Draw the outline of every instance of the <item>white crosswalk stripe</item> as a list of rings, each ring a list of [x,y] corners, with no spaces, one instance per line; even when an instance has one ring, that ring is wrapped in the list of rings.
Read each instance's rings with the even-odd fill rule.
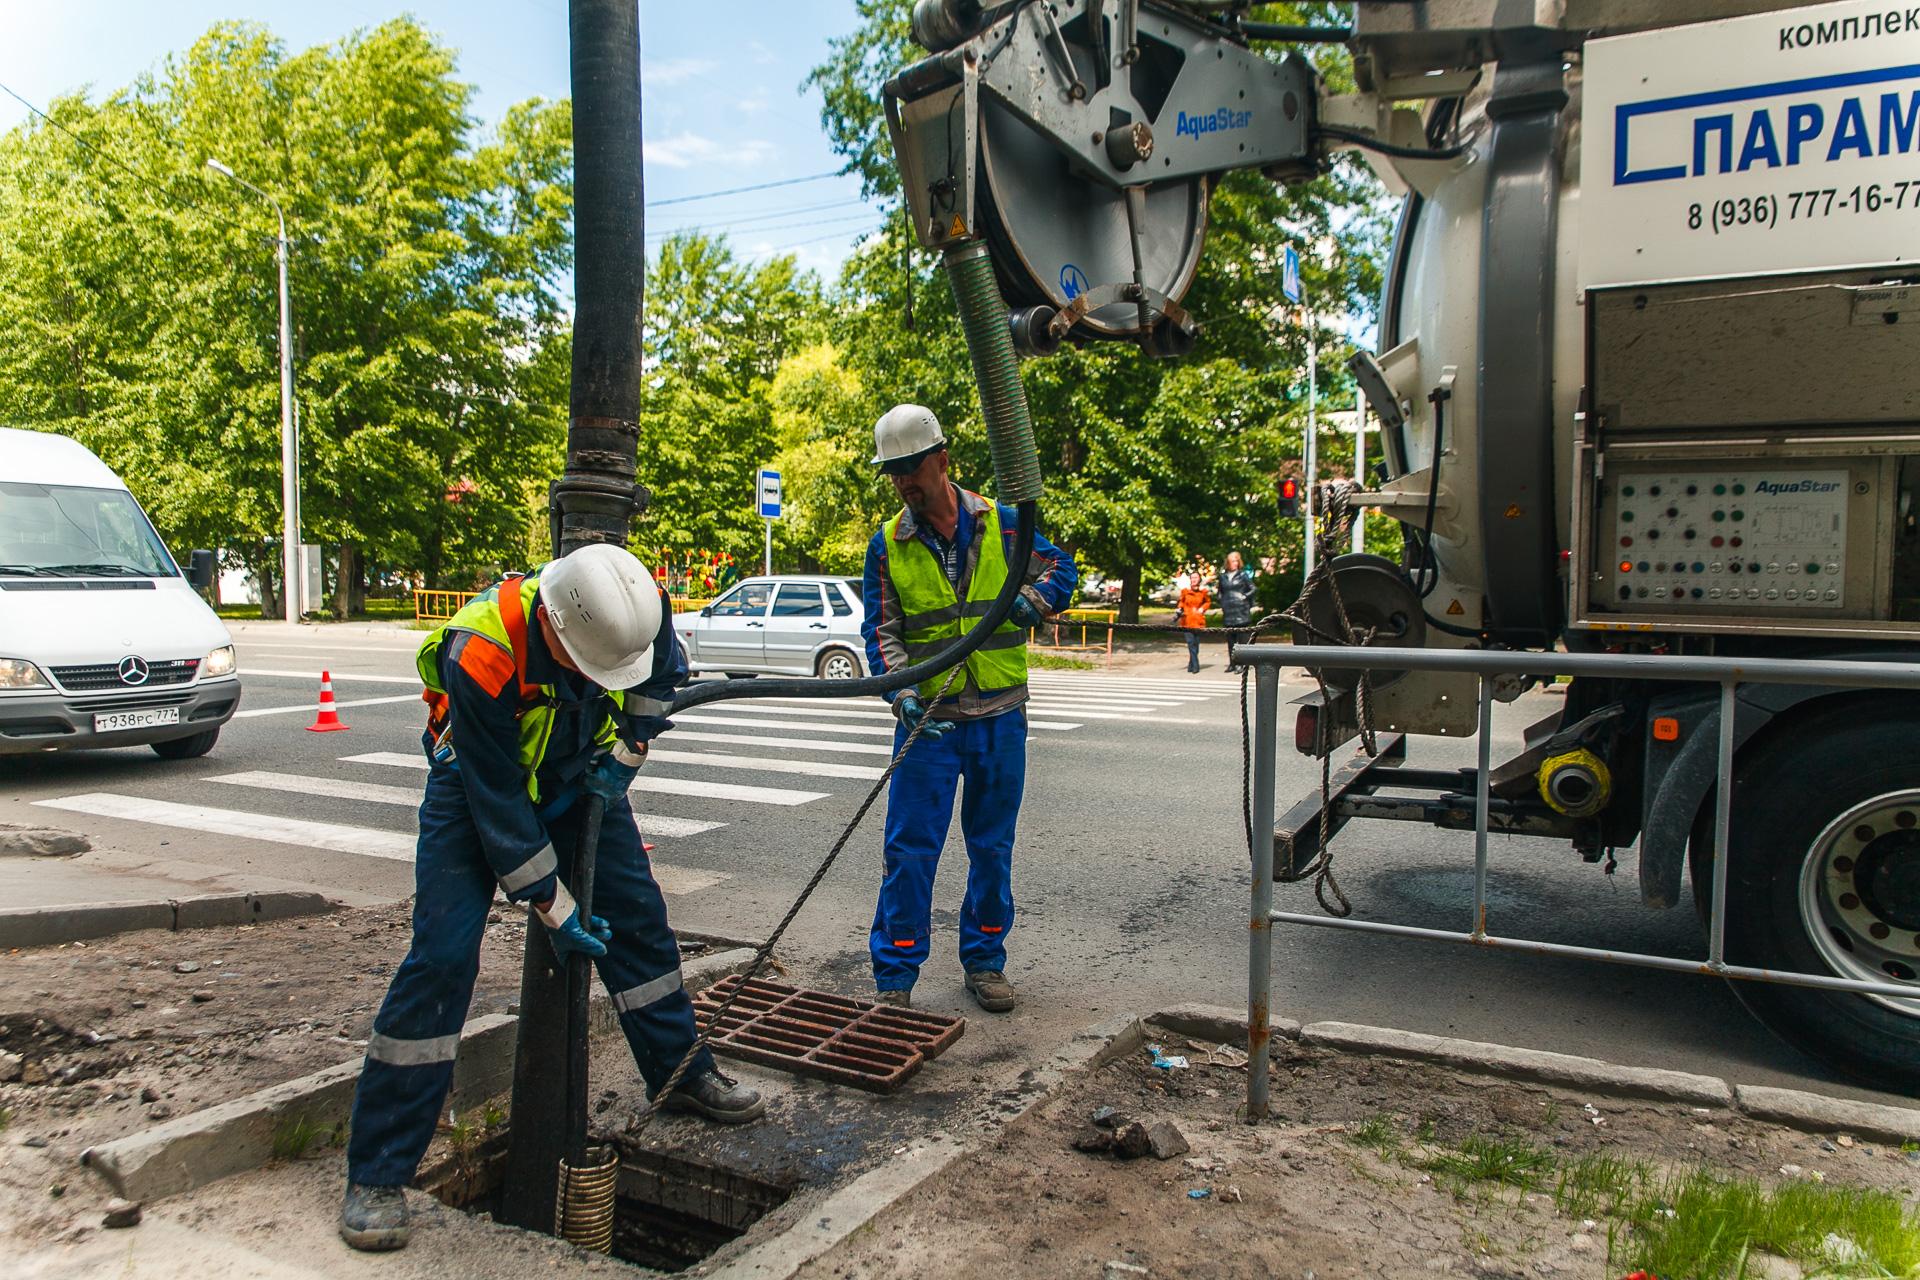
[[[892,738],[895,727],[864,724],[820,723],[715,715],[702,712],[677,714],[672,718],[676,726],[683,724],[709,724],[735,727],[766,728],[878,736]],[[1057,731],[1069,731],[1082,727],[1075,723],[1029,720],[1029,729]],[[760,709],[738,708],[743,711]]]
[[[812,777],[875,780],[885,771],[881,767],[821,761],[795,760],[756,756],[744,756],[715,752],[680,751],[654,745],[648,754],[649,768],[662,764],[683,764],[714,768],[797,774]]]
[[[892,754],[892,744],[832,741],[820,739],[726,733],[697,729],[676,728],[670,736],[677,741],[716,742],[761,747],[769,747],[888,757]]]
[[[235,718],[257,717],[305,712],[316,712],[318,704],[312,701],[291,705],[242,709],[235,713]],[[335,709],[398,703],[419,702],[418,697],[414,695],[399,695],[395,696],[335,701]]]
[[[662,794],[788,806],[798,805],[825,798],[828,793],[647,776],[644,772],[634,782],[632,790]],[[343,762],[372,764],[425,770],[430,765],[424,755],[393,752],[374,752],[341,758]]]
[[[320,777],[307,777],[262,771],[249,771],[235,774],[211,776],[206,781],[292,794],[300,794],[417,808],[421,801],[420,789]],[[634,817],[648,835],[675,838],[690,836],[725,827],[725,822],[697,820],[660,815],[636,813]]]

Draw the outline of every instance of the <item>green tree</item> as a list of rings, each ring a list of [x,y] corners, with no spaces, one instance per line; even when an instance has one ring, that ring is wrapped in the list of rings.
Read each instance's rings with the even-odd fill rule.
[[[0,357],[0,408],[11,422],[76,434],[129,478],[169,540],[224,545],[264,584],[266,613],[275,613],[279,494],[278,300],[272,260],[273,214],[263,203],[201,167],[215,157],[279,200],[289,218],[305,538],[338,546],[334,609],[357,608],[371,562],[419,567],[430,586],[471,578],[515,557],[525,525],[528,474],[551,474],[564,431],[563,283],[571,262],[571,119],[566,104],[527,102],[512,109],[491,137],[479,138],[452,52],[405,18],[294,55],[256,24],[219,24],[189,50],[96,106],[72,97],[51,108],[54,125],[26,125],[0,140],[0,320],[25,338]]]

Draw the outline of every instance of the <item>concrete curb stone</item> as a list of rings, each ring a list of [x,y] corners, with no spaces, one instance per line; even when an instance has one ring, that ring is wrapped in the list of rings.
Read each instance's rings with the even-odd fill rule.
[[[362,1063],[357,1059],[214,1106],[87,1150],[81,1162],[102,1175],[121,1198],[144,1201],[187,1192],[219,1179],[258,1168],[272,1158],[274,1136],[300,1119],[325,1133],[347,1119]],[[473,1106],[511,1086],[518,1018],[495,1013],[470,1020],[463,1028],[449,1101],[456,1107]],[[692,960],[683,969],[683,982],[693,992],[746,968],[755,953],[738,949]],[[618,1025],[605,992],[598,992],[589,1019],[591,1033],[604,1033]]]
[[[1149,1016],[1148,1020],[1178,1034],[1215,1043],[1243,1046],[1246,1040],[1247,1017],[1245,1011],[1223,1006],[1195,1004],[1172,1007]],[[1282,1018],[1271,1018],[1269,1025],[1273,1037],[1296,1040],[1301,1038],[1302,1024],[1294,1020]]]
[[[1435,1062],[1469,1071],[1572,1088],[1596,1094],[1675,1101],[1731,1110],[1735,1104],[1732,1087],[1723,1079],[1662,1069],[1624,1066],[1597,1059],[1340,1022],[1317,1022],[1301,1028],[1301,1043],[1349,1052],[1373,1054]]]
[[[1736,1083],[1734,1090],[1739,1109],[1747,1116],[1810,1132],[1846,1133],[1890,1144],[1920,1142],[1920,1110],[1820,1095],[1798,1090]]]
[[[220,894],[174,899],[10,909],[0,910],[0,949],[46,946],[148,929],[174,930],[210,927],[230,927],[331,912],[335,906],[324,895],[312,892],[277,892]]]

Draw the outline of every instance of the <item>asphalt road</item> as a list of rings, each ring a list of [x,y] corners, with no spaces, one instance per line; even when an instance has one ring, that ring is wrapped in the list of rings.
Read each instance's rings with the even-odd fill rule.
[[[1027,791],[1017,848],[1010,974],[1025,997],[1015,1028],[1039,1050],[1108,1015],[1195,1000],[1239,1006],[1246,994],[1248,875],[1240,812],[1239,684],[1220,669],[1217,651],[1200,675],[1184,674],[1184,652],[1153,673],[1037,673]],[[242,711],[207,758],[167,764],[143,749],[7,759],[0,819],[86,830],[100,846],[266,880],[311,884],[365,902],[409,893],[422,712],[410,656],[421,635],[392,628],[236,626],[245,691]],[[1737,1080],[1856,1091],[1769,1035],[1720,983],[1698,977],[1280,925],[1274,937],[1275,1013],[1303,1020],[1339,1019],[1726,1075]],[[697,709],[659,744],[634,796],[680,928],[762,938],[799,891],[886,762],[891,720],[879,704],[733,701]],[[1691,909],[1657,913],[1640,907],[1630,854],[1612,877],[1550,841],[1495,837],[1490,924],[1496,933],[1695,957],[1705,946]],[[1361,917],[1463,929],[1471,897],[1471,836],[1396,824],[1358,824],[1335,840],[1339,878]],[[878,880],[881,805],[782,944],[781,954],[810,981],[850,991],[869,989],[865,941]],[[964,1012],[953,934],[966,863],[956,824],[940,874],[933,951],[915,1002]],[[320,668],[331,669],[347,733],[307,733]],[[1281,746],[1281,805],[1317,786],[1317,765]],[[1540,693],[1499,709],[1498,728],[1509,740],[1552,705]],[[1414,763],[1471,764],[1469,743],[1419,742]],[[1280,886],[1276,906],[1315,911],[1308,885]]]

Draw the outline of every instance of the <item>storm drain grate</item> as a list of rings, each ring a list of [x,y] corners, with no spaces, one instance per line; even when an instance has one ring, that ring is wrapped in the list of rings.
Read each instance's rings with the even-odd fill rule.
[[[716,1053],[875,1092],[890,1093],[961,1037],[966,1019],[901,1008],[755,979],[728,1011],[709,1042]],[[731,976],[695,997],[695,1009],[703,1032],[719,1006],[740,982]]]

